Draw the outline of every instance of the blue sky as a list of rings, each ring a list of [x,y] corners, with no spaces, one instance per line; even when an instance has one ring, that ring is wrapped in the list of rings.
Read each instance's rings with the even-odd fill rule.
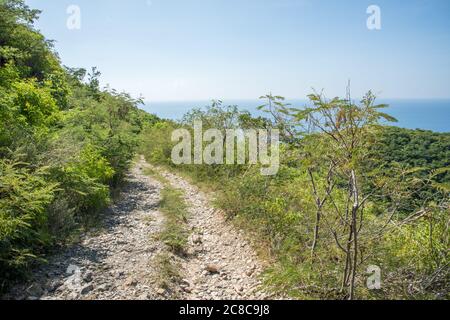
[[[27,0],[28,5],[43,10],[37,26],[48,38],[56,40],[56,48],[64,64],[73,67],[99,67],[103,83],[137,96],[142,94],[147,101],[203,100],[212,99],[255,99],[266,93],[271,92],[291,98],[304,98],[312,89],[325,89],[327,96],[344,95],[347,80],[351,78],[353,95],[358,97],[370,88],[382,98],[450,98],[450,0],[187,0]],[[381,30],[368,30],[366,25],[368,5],[377,4],[381,9]],[[68,5],[78,5],[81,10],[81,30],[70,30],[65,26],[69,16],[66,12]]]

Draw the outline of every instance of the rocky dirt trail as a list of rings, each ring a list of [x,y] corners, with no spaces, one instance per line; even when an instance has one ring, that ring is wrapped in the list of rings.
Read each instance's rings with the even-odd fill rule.
[[[164,244],[159,241],[157,235],[164,227],[164,215],[157,210],[161,199],[160,191],[164,187],[162,183],[144,174],[145,167],[150,167],[142,157],[127,177],[128,182],[119,199],[104,213],[103,226],[99,231],[85,234],[79,243],[48,258],[48,262],[33,273],[33,277],[28,283],[15,286],[4,299],[36,299],[133,300],[166,299],[262,299],[270,297],[259,288],[261,284],[259,278],[262,268],[253,250],[245,240],[243,235],[225,220],[220,212],[210,206],[207,196],[181,178],[171,173],[157,169],[169,182],[171,186],[183,190],[189,209],[188,227],[192,231],[189,240],[188,255],[181,257],[173,256],[180,267],[179,272],[183,280],[176,284],[176,289],[171,291],[162,289],[158,283],[159,271],[156,259],[161,253],[170,254]]]
[[[221,211],[212,207],[207,195],[178,176],[172,173],[166,172],[160,170],[161,174],[169,181],[172,187],[182,190],[185,194],[185,200],[188,205],[189,211],[188,225],[192,231],[189,241],[188,257],[181,262],[185,279],[184,284],[185,298],[194,300],[203,299],[243,299],[260,300],[269,298],[268,294],[262,291],[259,278],[263,268],[253,249],[246,240],[242,232],[235,229],[230,223],[226,221]]]

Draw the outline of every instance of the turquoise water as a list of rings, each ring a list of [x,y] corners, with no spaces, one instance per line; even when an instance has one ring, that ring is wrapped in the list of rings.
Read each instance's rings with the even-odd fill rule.
[[[378,103],[386,103],[391,106],[385,111],[399,120],[395,125],[403,128],[431,130],[437,132],[450,132],[450,100],[379,100]],[[141,108],[162,118],[176,120],[181,119],[184,114],[193,108],[203,107],[209,104],[209,101],[188,101],[184,102],[158,102],[148,103]],[[263,103],[258,100],[225,100],[224,105],[238,105],[240,109],[246,110],[250,111],[253,115],[263,115],[265,114],[255,108]],[[295,107],[300,107],[305,105],[307,101],[301,100],[287,101]]]

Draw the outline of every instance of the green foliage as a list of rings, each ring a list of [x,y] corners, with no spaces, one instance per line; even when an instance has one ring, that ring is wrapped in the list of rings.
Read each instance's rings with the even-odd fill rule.
[[[160,204],[161,210],[165,215],[166,219],[164,228],[159,235],[159,239],[163,241],[174,253],[180,254],[184,254],[187,246],[188,235],[189,235],[185,225],[187,217],[187,208],[183,198],[182,192],[167,186],[162,190],[161,195],[162,199]]]
[[[12,90],[16,93],[13,97],[13,103],[18,109],[18,121],[23,121],[27,125],[36,127],[41,126],[47,126],[51,124],[49,122],[54,121],[53,115],[58,111],[56,103],[48,89],[37,87],[36,82],[32,80],[16,83],[14,83]]]
[[[448,278],[448,190],[443,179],[448,172],[446,135],[377,126],[378,119],[393,119],[379,110],[385,106],[375,105],[373,95],[369,94],[358,107],[348,105],[348,101],[334,98],[328,106],[317,96],[311,96],[314,107],[298,109],[285,105],[281,97],[265,96],[268,101],[261,109],[267,109],[272,118],[283,119],[276,124],[282,131],[283,142],[280,148],[280,169],[276,176],[261,176],[258,165],[182,165],[176,166],[171,162],[170,155],[173,144],[170,140],[172,130],[181,127],[191,130],[194,120],[202,119],[204,128],[215,127],[222,130],[229,128],[269,128],[273,126],[270,119],[255,118],[232,107],[223,107],[218,100],[205,110],[196,110],[186,115],[181,123],[162,121],[151,125],[142,132],[141,151],[149,161],[174,168],[210,190],[216,190],[217,203],[233,221],[255,238],[261,253],[273,262],[265,274],[265,282],[269,288],[296,298],[309,299],[313,298],[332,299],[348,297],[342,290],[342,276],[346,260],[330,229],[341,234],[345,226],[337,212],[345,212],[349,195],[345,174],[336,176],[334,188],[330,191],[333,201],[326,201],[322,209],[327,215],[321,222],[318,245],[315,254],[311,255],[317,206],[315,196],[311,188],[311,172],[320,196],[325,196],[329,179],[327,163],[337,155],[341,156],[342,172],[354,168],[362,178],[361,183],[366,186],[361,192],[374,195],[361,212],[364,229],[359,244],[358,276],[355,281],[357,298],[435,298],[441,296]],[[339,145],[328,135],[302,127],[299,134],[292,134],[299,128],[292,125],[294,121],[310,117],[319,110],[325,110],[341,129],[331,128],[332,124],[325,121],[319,123],[344,136],[341,141],[351,143],[351,135],[358,129],[363,139],[350,154],[344,145]],[[368,290],[366,286],[366,268],[371,265],[380,266],[382,271],[382,290]],[[405,133],[413,143],[414,147],[402,146],[393,132]],[[351,127],[349,112],[357,123],[367,119],[367,125],[361,128]],[[429,190],[431,197],[416,197],[425,189]],[[391,208],[402,209],[389,220]],[[287,115],[293,114],[297,120],[288,119]],[[414,148],[422,151],[413,154]],[[420,165],[428,169],[416,168]]]
[[[86,70],[63,68],[49,41],[32,27],[40,11],[30,9],[22,0],[5,0],[0,3],[0,292],[6,288],[10,280],[20,275],[43,257],[51,245],[62,243],[89,221],[95,220],[96,214],[110,202],[111,189],[120,186],[132,160],[138,143],[138,135],[146,125],[156,122],[157,118],[137,109],[137,105],[142,102],[126,94],[100,88],[99,73],[94,67],[85,83]]]
[[[404,163],[411,167],[425,167],[431,170],[450,166],[450,133],[437,133],[429,131],[404,129],[395,127],[384,127],[374,145],[374,152],[376,152],[376,158],[385,160],[390,163],[396,162],[399,163]],[[450,181],[450,172],[446,173],[438,177],[440,181]]]
[[[44,80],[46,76],[61,69],[58,58],[52,51],[52,42],[45,40],[43,35],[33,29],[32,25],[38,17],[40,11],[31,9],[21,0],[7,0],[0,2],[0,44],[2,48],[0,51],[0,67],[9,62],[14,62],[22,77],[31,78],[36,78],[40,81]]]
[[[204,128],[279,128],[282,134],[280,173],[271,177],[260,176],[258,165],[184,165],[175,168],[219,191],[218,203],[233,221],[255,236],[265,254],[276,262],[267,272],[266,282],[274,289],[302,298],[344,298],[341,275],[346,261],[336,242],[344,240],[348,226],[342,213],[355,198],[348,195],[353,186],[362,184],[361,193],[372,196],[358,212],[361,226],[356,283],[356,298],[435,298],[448,291],[449,177],[450,135],[380,126],[379,119],[396,120],[381,111],[386,105],[376,105],[374,95],[370,93],[357,105],[348,99],[335,98],[328,101],[318,94],[309,95],[311,106],[298,109],[286,104],[283,97],[266,95],[261,110],[266,110],[272,119],[256,118],[234,106],[224,107],[221,101],[215,101],[205,110],[197,109],[186,115],[181,123],[160,120],[137,109],[141,100],[132,98],[127,94],[100,88],[100,72],[95,67],[90,71],[62,67],[50,41],[32,27],[40,12],[30,9],[23,0],[2,0],[0,4],[0,291],[45,255],[50,245],[63,242],[110,202],[110,190],[120,185],[139,145],[148,160],[154,163],[171,166],[172,130],[183,127],[191,131],[193,120],[202,119]],[[167,225],[160,237],[174,252],[183,252],[189,234],[184,227],[186,208],[180,193],[170,188],[164,188],[162,209],[167,216]],[[363,270],[371,263],[382,267],[385,286],[379,291],[368,291],[364,285]],[[178,279],[179,275],[169,256],[160,260],[164,281]],[[317,221],[317,198],[329,198],[322,206],[323,220]],[[310,253],[317,224],[319,242],[314,253]],[[388,215],[393,206],[400,214]],[[360,179],[350,182],[352,172]],[[316,192],[310,187],[313,180]],[[311,124],[318,130],[310,131]]]
[[[32,172],[27,168],[27,164],[14,162],[2,158],[0,161],[0,271],[3,279],[19,273],[28,266],[34,257],[34,249],[47,245],[49,240],[45,231],[46,219],[46,206],[52,202],[58,185],[54,183],[49,183],[46,179],[46,168],[42,168],[37,171]]]
[[[75,158],[73,162],[69,162],[66,166],[62,167],[59,172],[53,175],[58,178],[69,202],[79,212],[85,214],[95,212],[109,203],[109,189],[107,184],[113,176],[114,172],[106,159],[101,156],[101,154],[90,145],[86,145],[81,151],[79,155]]]
[[[157,285],[163,289],[175,291],[179,285],[182,280],[182,276],[180,272],[181,267],[179,261],[175,260],[173,256],[163,252],[158,254],[155,258],[155,265],[157,269],[156,280]]]
[[[172,148],[175,144],[171,140],[171,135],[173,130],[177,128],[173,123],[166,121],[162,122],[158,122],[151,126],[146,127],[143,131],[141,140],[140,151],[141,153],[146,155],[147,159],[153,163],[158,164],[171,164],[171,154]]]
[[[435,170],[440,170],[434,175],[433,180],[440,183],[450,184],[450,172],[442,169],[450,167],[450,133],[437,133],[429,131],[404,129],[395,127],[384,127],[381,131],[378,139],[374,142],[372,150],[374,158],[387,163],[392,164],[396,163],[404,165],[409,168],[423,168],[416,173],[418,177],[424,178]]]
[[[406,215],[420,208],[424,201],[430,200],[439,201],[447,196],[450,191],[450,133],[435,133],[430,131],[405,129],[393,127],[384,127],[379,130],[377,135],[370,148],[370,159],[364,162],[363,167],[367,170],[374,173],[374,177],[380,175],[380,170],[386,176],[394,179],[399,176],[399,171],[408,172],[409,178],[409,185],[405,185],[404,189],[409,191],[411,196],[403,201],[401,211]]]

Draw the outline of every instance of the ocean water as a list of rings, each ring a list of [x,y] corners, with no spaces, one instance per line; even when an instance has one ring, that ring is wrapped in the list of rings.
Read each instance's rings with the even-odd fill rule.
[[[417,100],[384,100],[380,99],[377,103],[384,103],[389,104],[389,108],[384,111],[396,118],[398,122],[392,124],[400,127],[412,129],[420,129],[429,130],[437,132],[450,132],[450,100],[427,100],[423,99]],[[178,101],[176,102],[148,102],[141,108],[146,111],[157,115],[162,118],[176,120],[181,119],[183,115],[193,108],[201,108],[210,104],[210,101],[190,101],[182,102]],[[265,113],[257,110],[257,107],[263,103],[259,100],[224,100],[224,105],[237,105],[240,109],[250,111],[254,116],[265,115]],[[291,103],[293,107],[301,107],[307,104],[306,100],[292,100],[287,102]]]

